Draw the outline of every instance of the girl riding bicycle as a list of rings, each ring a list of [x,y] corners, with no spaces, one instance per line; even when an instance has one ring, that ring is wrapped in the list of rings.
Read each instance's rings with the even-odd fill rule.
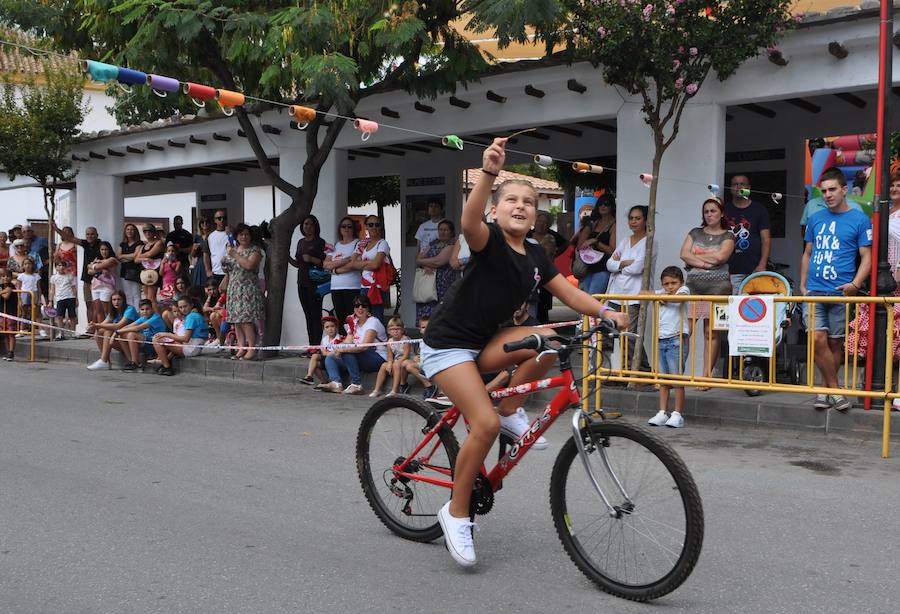
[[[463,235],[471,251],[471,258],[464,276],[451,287],[433,314],[421,348],[422,369],[428,378],[438,385],[463,414],[469,427],[469,433],[457,456],[451,500],[437,512],[448,549],[456,562],[463,566],[472,566],[476,563],[469,509],[473,484],[495,439],[501,430],[516,439],[530,426],[517,397],[503,399],[495,410],[481,379],[480,372],[495,372],[517,365],[510,386],[541,378],[551,366],[552,361],[535,362],[536,351],[524,350],[507,353],[502,349],[505,342],[517,341],[538,330],[545,334],[552,331],[518,326],[528,318],[527,301],[533,290],[542,287],[580,313],[613,319],[619,327],[627,326],[627,315],[609,311],[598,301],[570,284],[557,270],[540,245],[525,240],[535,222],[537,210],[537,193],[529,182],[521,180],[505,181],[491,194],[493,184],[504,164],[506,139],[498,138],[484,151],[482,174],[466,202],[461,217]],[[490,197],[492,202],[491,211],[492,223],[483,222],[483,205]]]

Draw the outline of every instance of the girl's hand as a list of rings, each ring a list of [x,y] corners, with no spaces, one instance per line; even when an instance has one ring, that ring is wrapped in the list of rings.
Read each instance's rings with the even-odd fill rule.
[[[485,149],[483,155],[483,169],[489,172],[498,174],[503,167],[505,159],[505,146],[508,139],[504,138],[495,138],[492,144]]]
[[[612,254],[611,259],[616,260],[620,260],[621,256],[619,252],[617,251],[616,251]]]

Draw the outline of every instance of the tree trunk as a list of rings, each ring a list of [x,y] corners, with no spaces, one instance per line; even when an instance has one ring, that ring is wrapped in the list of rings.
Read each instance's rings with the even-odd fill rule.
[[[292,250],[291,242],[294,231],[305,216],[311,211],[314,194],[310,196],[303,192],[300,196],[295,198],[287,209],[272,219],[269,228],[271,235],[267,251],[267,293],[265,331],[263,341],[264,346],[280,345],[281,339],[283,312],[287,290],[286,285],[289,260]]]
[[[652,168],[652,177],[648,205],[647,228],[644,267],[642,275],[641,291],[648,291],[652,286],[652,276],[654,272],[652,266],[654,256],[655,222],[659,176],[662,156],[664,152],[661,131],[654,127],[654,135],[656,144]],[[639,336],[635,343],[635,351],[632,359],[631,370],[636,372],[640,369],[642,352],[644,341],[648,307],[649,303],[643,300],[640,304],[637,332]]]

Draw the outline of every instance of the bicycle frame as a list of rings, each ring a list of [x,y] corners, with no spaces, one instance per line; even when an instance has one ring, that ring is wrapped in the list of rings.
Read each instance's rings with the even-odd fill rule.
[[[500,389],[491,393],[491,398],[496,400],[523,395],[546,389],[561,388],[541,415],[531,423],[531,428],[523,434],[499,460],[488,474],[482,465],[482,474],[485,474],[493,491],[499,490],[504,479],[527,453],[535,441],[569,408],[579,405],[581,401],[571,368],[563,370],[556,376]],[[417,472],[406,472],[407,465],[414,460],[421,466],[450,477],[450,469],[446,467],[438,467],[431,464],[430,460],[441,444],[440,440],[432,442],[443,427],[452,429],[457,423],[462,413],[457,407],[453,406],[444,413],[433,427],[425,433],[425,437],[407,458],[393,468],[396,476],[449,488],[453,486],[452,480],[429,477]]]

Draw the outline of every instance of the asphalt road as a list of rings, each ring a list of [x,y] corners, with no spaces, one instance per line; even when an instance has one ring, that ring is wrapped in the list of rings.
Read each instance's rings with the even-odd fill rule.
[[[477,572],[458,570],[440,543],[419,545],[393,536],[377,520],[364,500],[354,469],[355,432],[369,399],[184,376],[166,378],[149,374],[91,373],[73,364],[29,365],[15,362],[0,368],[0,613],[81,612],[574,612],[897,612],[900,594],[897,576],[900,460],[879,458],[879,442],[760,430],[716,429],[690,423],[684,430],[663,432],[685,458],[702,492],[706,516],[706,539],[700,561],[691,578],[677,591],[649,605],[626,602],[602,593],[572,565],[557,539],[549,513],[548,484],[552,462],[566,434],[562,422],[552,427],[549,450],[532,452],[506,482],[492,513],[480,519]]]

